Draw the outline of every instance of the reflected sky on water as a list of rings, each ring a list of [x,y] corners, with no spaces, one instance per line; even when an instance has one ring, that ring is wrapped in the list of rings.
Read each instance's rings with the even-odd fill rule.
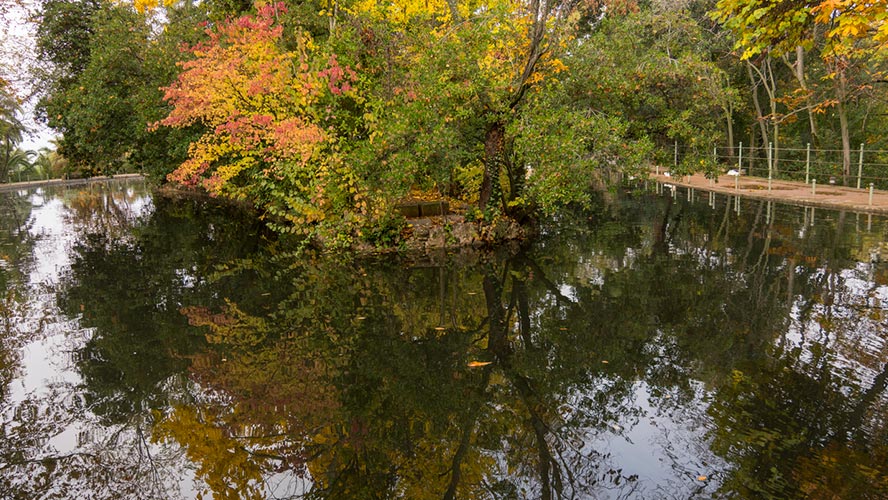
[[[0,278],[6,289],[0,309],[0,488],[14,498],[560,498],[880,498],[888,496],[886,301],[888,297],[888,226],[883,218],[696,194],[695,198],[640,192],[604,195],[591,211],[568,210],[541,228],[541,237],[524,247],[365,259],[300,252],[236,210],[197,200],[154,199],[142,180],[0,194]]]

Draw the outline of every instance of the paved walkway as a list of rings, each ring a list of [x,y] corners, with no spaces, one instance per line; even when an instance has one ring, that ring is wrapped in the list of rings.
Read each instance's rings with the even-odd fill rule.
[[[100,182],[112,179],[126,179],[143,177],[142,174],[134,173],[136,174],[119,174],[111,176],[103,176],[81,179],[54,179],[18,182],[4,184],[0,184],[0,192],[16,191],[20,189],[27,189],[36,187],[51,186],[68,186],[88,184],[94,182]]]
[[[767,179],[756,177],[722,175],[714,182],[700,174],[679,178],[665,175],[662,169],[659,175],[652,170],[649,178],[660,183],[731,195],[738,195],[751,198],[769,200],[798,205],[822,207],[866,213],[888,214],[888,191],[874,190],[871,203],[868,189],[859,189],[819,183],[812,194],[812,185],[794,181],[772,180],[770,192]]]

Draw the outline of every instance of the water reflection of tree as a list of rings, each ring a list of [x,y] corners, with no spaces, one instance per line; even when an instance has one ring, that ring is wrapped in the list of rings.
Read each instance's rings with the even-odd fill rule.
[[[70,387],[56,387],[36,399],[28,399],[18,404],[14,420],[15,427],[0,435],[0,487],[6,498],[52,498],[141,499],[174,498],[168,486],[176,483],[184,472],[175,450],[158,449],[147,451],[146,431],[149,423],[144,419],[135,418],[116,428],[82,427],[84,422],[90,422],[88,409],[72,398]],[[64,428],[76,432],[76,449],[59,453],[53,441]]]
[[[886,384],[888,373],[883,350],[872,351],[872,342],[879,342],[883,305],[871,299],[880,285],[874,282],[859,285],[875,273],[860,270],[874,264],[860,264],[851,256],[859,253],[857,232],[847,224],[847,214],[839,213],[811,228],[806,221],[781,218],[781,225],[761,220],[763,204],[759,204],[752,225],[744,230],[748,235],[747,251],[735,267],[741,270],[751,290],[744,310],[751,314],[763,311],[761,304],[772,304],[772,313],[766,317],[763,342],[736,362],[724,365],[732,371],[716,382],[713,403],[708,412],[716,424],[711,431],[713,449],[732,464],[721,490],[745,498],[881,498],[888,494],[888,469],[886,459]]]
[[[168,453],[161,470],[173,471],[177,448],[193,463],[206,491],[218,498],[308,497],[313,498],[552,498],[612,495],[655,497],[651,484],[620,467],[600,438],[630,430],[647,412],[638,398],[642,384],[656,412],[682,416],[676,427],[698,425],[709,429],[708,447],[726,463],[710,488],[696,480],[695,464],[675,458],[677,492],[733,496],[852,496],[884,488],[885,398],[882,365],[865,365],[876,374],[868,378],[839,361],[855,345],[848,329],[877,328],[881,306],[858,301],[847,273],[856,267],[854,233],[835,219],[798,234],[800,222],[785,216],[771,223],[766,205],[755,204],[738,218],[728,204],[712,210],[659,198],[653,202],[615,205],[550,228],[531,249],[514,255],[474,255],[431,265],[331,261],[319,256],[292,257],[238,236],[249,230],[211,218],[196,224],[188,204],[162,207],[127,240],[96,236],[80,240],[59,304],[95,330],[77,357],[85,406],[107,426]],[[792,332],[817,324],[823,351],[812,357],[814,341],[799,346]],[[131,446],[124,465],[146,455]],[[862,308],[873,316],[851,317],[847,308]],[[845,473],[854,485],[835,483]]]
[[[245,237],[254,223],[235,218],[226,208],[202,208],[200,203],[157,201],[158,209],[148,218],[135,209],[145,201],[130,191],[99,190],[88,196],[72,196],[66,213],[76,239],[71,249],[71,267],[57,285],[58,306],[67,318],[79,318],[77,332],[68,332],[81,341],[70,340],[70,361],[82,377],[82,384],[60,381],[19,403],[12,421],[15,425],[0,438],[0,490],[16,498],[39,498],[53,494],[63,498],[169,498],[179,496],[176,486],[187,473],[179,450],[150,442],[155,410],[166,408],[172,399],[185,399],[192,389],[181,374],[189,364],[186,357],[204,343],[201,334],[196,336],[178,310],[182,302],[216,304],[218,289],[207,290],[207,276],[212,273],[216,254],[230,260],[254,249],[257,239]],[[106,217],[94,211],[117,214]]]
[[[305,462],[313,480],[313,493],[331,499],[362,491],[367,494],[389,484],[389,494],[412,497],[441,496],[456,498],[489,495],[483,484],[502,492],[527,492],[530,496],[548,498],[595,492],[604,481],[617,488],[626,478],[612,472],[601,457],[576,444],[634,413],[632,391],[637,375],[656,364],[643,347],[657,332],[652,326],[661,310],[625,312],[624,293],[651,291],[653,284],[617,283],[603,291],[574,283],[576,298],[561,292],[565,276],[552,277],[532,258],[521,256],[505,260],[491,260],[479,267],[449,271],[444,294],[422,292],[440,290],[438,270],[378,270],[365,277],[363,270],[327,265],[317,272],[307,271],[292,282],[293,292],[267,320],[258,318],[233,305],[216,314],[204,309],[189,310],[192,322],[210,327],[209,339],[224,348],[214,362],[204,360],[193,367],[202,384],[230,396],[217,410],[225,415],[244,415],[249,410],[229,412],[228,403],[260,399],[280,403],[279,390],[304,404],[287,404],[287,436],[300,438],[293,443],[299,459],[281,457],[286,462]],[[323,366],[326,378],[300,371],[281,376],[276,363],[256,365],[257,352],[301,353],[305,360],[290,360],[289,366]],[[443,326],[439,315],[430,315],[421,323],[402,304],[417,304],[416,310],[438,311],[436,302],[456,297],[448,306],[461,321]],[[567,397],[577,393],[589,396],[567,415],[563,409]],[[246,424],[232,418],[224,425],[228,436],[242,435],[237,426]],[[273,411],[266,426],[265,437],[282,415]],[[269,445],[255,439],[246,439],[243,449]],[[179,430],[179,439],[203,434]],[[467,367],[470,360],[492,363],[486,366]],[[324,399],[302,396],[314,388]],[[217,412],[203,422],[220,422]],[[425,274],[424,285],[410,286]],[[243,371],[245,357],[252,369]]]
[[[0,490],[5,498],[61,498],[87,491],[96,498],[128,496],[134,498],[151,496],[149,492],[158,491],[149,484],[139,487],[121,479],[146,472],[142,464],[125,459],[131,456],[127,444],[140,442],[130,440],[124,432],[116,432],[103,436],[87,430],[77,430],[79,423],[90,419],[82,400],[61,380],[38,392],[18,395],[13,401],[5,391],[8,381],[4,380],[4,392],[0,405],[3,416],[3,430],[0,434]],[[59,318],[50,317],[52,306],[40,300],[50,291],[45,283],[33,283],[30,276],[35,260],[34,253],[44,236],[33,232],[32,208],[41,206],[61,193],[39,190],[20,193],[8,193],[0,196],[3,206],[0,221],[0,256],[4,261],[0,269],[0,279],[6,291],[2,308],[4,325],[0,341],[4,379],[18,376],[21,352],[26,344],[48,335],[48,326]],[[78,449],[58,453],[55,442],[66,429],[77,436]],[[106,442],[101,446],[97,446],[101,439]]]
[[[27,196],[14,192],[0,194],[0,287],[3,291],[0,297],[0,402],[6,399],[9,384],[16,374],[19,368],[20,349],[26,339],[28,333],[22,326],[22,321],[27,315],[27,274],[31,264],[34,239],[29,230],[29,219],[31,204]]]
[[[801,241],[791,229],[770,223],[762,204],[748,217],[737,218],[726,208],[707,217],[670,204],[648,214],[632,209],[642,222],[647,215],[661,218],[649,234],[643,225],[626,224],[628,212],[611,219],[603,213],[577,237],[541,241],[534,252],[506,259],[489,258],[467,267],[404,269],[314,262],[307,267],[254,262],[225,271],[235,277],[243,269],[264,268],[269,282],[249,295],[268,295],[273,306],[233,301],[222,309],[192,308],[185,311],[194,325],[203,325],[213,349],[196,355],[191,372],[209,392],[196,406],[177,405],[159,422],[159,438],[179,441],[202,466],[209,487],[219,495],[260,494],[269,486],[260,479],[284,468],[306,479],[283,489],[321,498],[385,497],[448,498],[529,496],[543,499],[617,491],[644,496],[644,485],[608,466],[607,450],[590,449],[589,443],[618,424],[629,427],[643,413],[634,398],[638,380],[646,384],[664,411],[697,401],[690,380],[703,380],[717,401],[708,410],[701,404],[695,419],[716,424],[711,435],[713,450],[730,460],[721,489],[726,494],[761,492],[800,494],[805,491],[842,492],[804,477],[804,457],[841,457],[843,468],[885,475],[877,461],[862,461],[864,448],[813,442],[768,453],[752,446],[749,456],[733,453],[753,428],[778,428],[787,420],[810,426],[819,416],[789,403],[734,426],[728,420],[757,409],[740,404],[754,397],[792,398],[799,383],[819,389],[809,399],[811,407],[834,408],[838,419],[854,399],[829,388],[828,380],[811,376],[776,348],[790,326],[797,296],[822,294],[821,266],[794,266],[794,262],[830,261],[837,273],[851,265],[847,241],[831,242],[827,250],[822,239],[848,235],[829,227]],[[756,385],[749,395],[729,390],[744,372],[785,373],[782,386]],[[779,489],[751,463],[788,468],[788,484]],[[202,437],[214,433],[223,445],[215,449]],[[847,420],[843,427],[862,433],[863,423]],[[230,477],[248,463],[250,474]],[[236,449],[237,461],[222,451]],[[881,391],[875,386],[865,393],[871,397]],[[692,476],[684,488],[695,492]],[[885,431],[866,429],[869,437]]]
[[[735,467],[726,479],[724,489],[742,497],[775,498],[884,498],[888,490],[888,450],[886,446],[885,407],[866,417],[871,422],[881,422],[874,428],[864,424],[863,415],[872,410],[870,396],[885,391],[884,379],[867,389],[855,385],[848,395],[848,385],[830,373],[830,366],[822,361],[809,365],[799,360],[797,351],[770,363],[735,372],[729,382],[720,387],[710,412],[716,424],[713,446],[719,453],[730,458]]]
[[[69,189],[63,191],[66,222],[80,233],[86,235],[99,235],[116,240],[129,236],[141,217],[145,216],[144,205],[151,199],[145,195],[144,180],[110,182],[91,183],[79,189]]]

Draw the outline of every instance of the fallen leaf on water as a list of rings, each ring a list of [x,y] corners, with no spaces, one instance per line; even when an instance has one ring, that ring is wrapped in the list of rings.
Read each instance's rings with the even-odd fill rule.
[[[468,363],[468,367],[473,367],[471,368],[477,367],[481,367],[486,366],[492,364],[492,362],[488,361],[471,361]]]
[[[697,478],[698,481],[706,481],[708,479],[707,476],[703,475],[698,475]]]
[[[443,331],[447,329],[444,327],[442,327],[438,326],[440,327],[435,327],[434,330],[439,331]]]
[[[564,331],[569,330],[565,327],[563,327],[559,328],[560,331]]]

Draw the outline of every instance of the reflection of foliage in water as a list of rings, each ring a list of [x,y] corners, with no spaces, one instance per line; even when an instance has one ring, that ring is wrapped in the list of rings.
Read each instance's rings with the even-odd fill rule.
[[[18,193],[0,194],[0,287],[3,291],[0,297],[0,402],[6,398],[9,384],[17,374],[20,355],[19,351],[26,335],[20,324],[26,316],[26,301],[27,271],[30,266],[33,238],[30,234],[28,222],[31,204],[28,198]]]
[[[70,361],[83,377],[83,384],[61,380],[15,404],[14,426],[0,439],[0,489],[18,498],[36,498],[54,491],[61,498],[165,498],[175,496],[169,488],[183,473],[181,455],[175,448],[151,446],[146,434],[152,423],[151,408],[166,407],[172,398],[188,397],[188,386],[179,374],[187,367],[187,361],[177,354],[196,350],[203,343],[201,335],[189,334],[187,322],[178,312],[179,300],[212,299],[212,293],[196,293],[212,265],[210,256],[215,252],[228,260],[239,247],[226,239],[229,232],[207,230],[214,223],[244,237],[249,227],[232,223],[230,214],[220,209],[203,211],[203,219],[194,216],[199,204],[158,202],[161,207],[152,216],[145,216],[145,185],[112,184],[56,193],[64,198],[62,217],[76,240],[71,249],[73,261],[69,272],[61,278],[57,302],[64,315],[54,319],[53,329],[67,329],[65,347],[74,346]],[[241,244],[248,249],[256,244],[249,238]],[[65,319],[78,317],[80,325]],[[60,438],[66,430],[70,438]]]
[[[135,206],[147,200],[143,189],[138,189],[134,186],[100,183],[94,183],[77,190],[68,190],[63,192],[65,207],[65,222],[76,228],[78,232],[84,235],[96,235],[100,234],[113,239],[121,239],[126,237],[136,225],[141,214]]]
[[[521,491],[535,497],[600,493],[602,487],[634,492],[633,477],[615,476],[605,452],[583,446],[615,422],[626,425],[644,416],[635,400],[638,380],[643,380],[667,413],[671,404],[688,405],[697,402],[689,378],[701,379],[725,398],[707,414],[690,415],[702,426],[718,422],[720,404],[732,404],[727,390],[739,368],[766,366],[785,357],[773,348],[792,321],[789,313],[799,293],[791,289],[784,252],[791,247],[793,260],[834,262],[839,269],[850,264],[845,243],[822,241],[832,237],[828,228],[799,242],[786,228],[765,223],[764,206],[747,219],[736,220],[727,212],[688,215],[682,207],[665,205],[627,225],[628,210],[610,221],[604,212],[588,227],[571,227],[580,237],[545,240],[528,254],[467,265],[409,269],[313,262],[269,273],[272,311],[265,304],[254,314],[234,300],[215,313],[203,307],[184,310],[193,324],[204,326],[208,340],[216,347],[191,368],[195,378],[225,398],[205,405],[201,425],[223,430],[229,440],[240,436],[244,458],[266,457],[266,473],[281,466],[311,475],[313,495],[326,498],[382,495],[415,498],[431,496],[480,497]],[[812,490],[797,473],[784,489],[752,473],[738,460],[726,476],[723,492],[763,491],[778,495]],[[226,470],[194,442],[192,429],[180,427],[179,408],[168,414],[162,437],[184,443],[209,472]],[[817,295],[821,267],[802,267],[793,286],[811,287],[805,295]],[[791,406],[764,421],[817,417],[790,412]],[[725,437],[718,426],[714,432],[715,451],[734,459],[720,447]],[[248,268],[277,269],[281,264],[249,262]],[[864,457],[860,451],[850,447],[843,457],[850,461]],[[778,468],[790,449],[784,449],[768,463]],[[208,481],[210,485],[236,484],[220,475]],[[468,360],[492,361],[491,365],[469,369]],[[235,265],[220,276],[222,281],[244,269]],[[650,232],[643,223],[651,214],[657,219]],[[804,456],[831,451],[806,448]],[[850,399],[831,402],[837,410]],[[255,487],[261,471],[253,470]]]
[[[213,296],[226,291],[206,287],[206,280],[216,259],[230,259],[252,249],[256,239],[243,237],[248,227],[228,221],[227,212],[205,213],[203,219],[195,216],[200,204],[177,202],[168,207],[161,204],[148,221],[140,225],[124,237],[115,239],[103,232],[86,234],[73,248],[75,258],[59,296],[59,306],[69,315],[81,315],[82,326],[94,328],[95,332],[78,353],[78,367],[85,379],[85,397],[99,415],[112,421],[123,419],[144,407],[153,408],[163,405],[169,396],[161,383],[187,367],[187,360],[176,354],[187,354],[195,350],[200,343],[187,327],[187,321],[177,312],[183,303],[217,303]]]
[[[721,491],[745,498],[880,498],[888,494],[888,469],[886,465],[885,389],[888,372],[881,320],[884,309],[877,297],[888,292],[879,278],[885,266],[859,263],[851,256],[860,252],[861,233],[851,226],[851,215],[826,213],[831,218],[807,228],[807,213],[783,214],[779,223],[768,223],[766,203],[753,205],[753,224],[738,233],[737,240],[745,234],[748,242],[742,254],[732,251],[744,247],[737,243],[723,245],[738,259],[724,273],[735,272],[743,293],[732,290],[722,309],[736,321],[734,354],[744,354],[734,359],[723,358],[709,365],[720,368],[710,406],[712,449],[731,463]],[[694,354],[699,361],[711,360],[711,346]],[[724,337],[711,335],[694,335],[688,339]],[[690,243],[701,249],[700,239],[689,238]],[[719,243],[711,234],[703,240]],[[744,345],[751,348],[744,353],[736,349]],[[756,337],[762,340],[751,346],[748,342]],[[702,312],[721,311],[702,307]],[[734,312],[726,308],[739,305]]]
[[[886,291],[877,279],[883,268],[855,261],[862,244],[850,222],[838,214],[802,231],[801,212],[787,211],[769,223],[766,205],[754,204],[739,218],[724,204],[715,209],[649,198],[638,201],[617,200],[587,214],[568,213],[544,229],[542,239],[517,255],[471,254],[400,263],[347,261],[306,254],[296,258],[253,236],[252,229],[196,203],[162,203],[124,239],[97,233],[79,240],[58,304],[94,331],[76,354],[83,404],[109,428],[126,429],[132,441],[166,454],[145,477],[174,473],[177,447],[194,465],[203,490],[219,498],[311,497],[316,498],[539,498],[625,496],[660,498],[663,494],[798,497],[853,496],[885,488],[885,396],[881,346],[860,344],[879,337],[881,305],[870,299]],[[671,475],[636,469],[609,444],[627,438],[649,418],[669,426],[647,452],[667,461]],[[145,452],[128,447],[120,463],[134,463]]]
[[[103,448],[90,446],[90,442],[98,438],[103,429],[82,429],[82,423],[91,419],[77,392],[63,380],[54,380],[36,392],[22,393],[25,383],[17,384],[17,395],[5,394],[0,403],[3,430],[0,434],[0,490],[8,498],[66,498],[74,492],[89,492],[95,498],[132,497],[159,491],[149,483],[141,486],[122,480],[133,476],[153,477],[149,463],[130,460],[145,440],[138,438],[145,424],[136,422],[130,433],[108,430]],[[38,251],[44,254],[59,242],[44,231],[33,217],[54,210],[55,204],[67,192],[63,189],[44,188],[34,191],[0,194],[3,209],[0,237],[4,262],[0,269],[0,279],[6,287],[2,352],[13,356],[14,368],[10,373],[4,365],[4,376],[20,377],[19,367],[23,362],[22,349],[30,342],[29,350],[47,348],[46,339],[70,324],[58,316],[53,304],[45,303],[53,292],[52,277],[37,269]],[[78,442],[77,449],[58,452],[57,445],[69,439]],[[38,370],[30,376],[45,375]]]

